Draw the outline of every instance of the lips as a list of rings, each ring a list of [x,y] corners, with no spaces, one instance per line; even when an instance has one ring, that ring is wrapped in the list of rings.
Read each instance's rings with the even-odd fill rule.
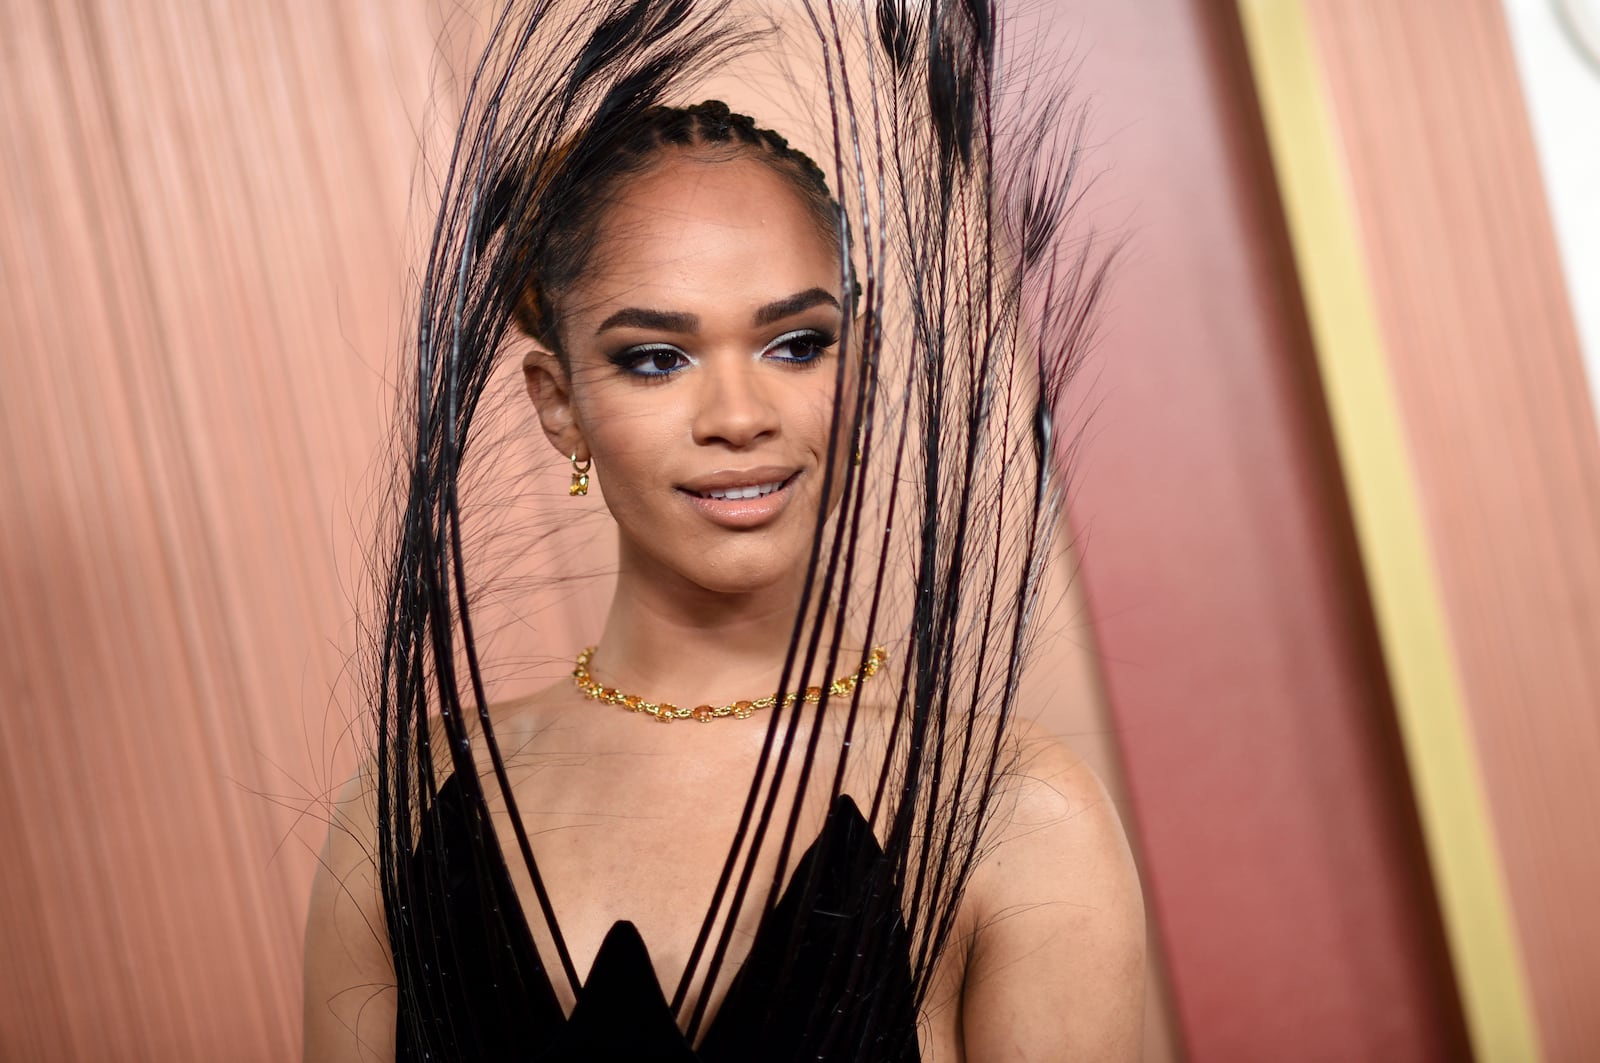
[[[794,468],[761,467],[742,470],[724,470],[679,486],[679,490],[694,509],[713,523],[733,530],[744,530],[759,527],[774,520],[786,507],[801,473]]]

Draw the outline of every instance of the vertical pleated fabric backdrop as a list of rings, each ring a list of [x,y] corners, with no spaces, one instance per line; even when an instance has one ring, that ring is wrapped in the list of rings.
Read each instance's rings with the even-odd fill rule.
[[[0,1055],[8,1059],[293,1059],[299,1050],[299,940],[322,793],[350,769],[353,707],[333,694],[348,651],[364,474],[390,400],[381,381],[400,332],[414,177],[431,107],[451,111],[434,56],[442,27],[429,3],[284,4],[87,1],[7,4],[0,21],[0,569],[0,839]]]

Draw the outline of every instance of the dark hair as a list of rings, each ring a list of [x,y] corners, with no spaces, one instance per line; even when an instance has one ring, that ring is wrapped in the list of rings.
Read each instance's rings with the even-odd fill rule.
[[[625,135],[599,138],[582,134],[564,150],[556,152],[548,172],[533,176],[529,208],[534,223],[527,227],[522,262],[525,279],[513,315],[520,329],[562,357],[554,300],[579,278],[590,262],[596,230],[613,191],[625,178],[642,173],[667,151],[677,149],[721,162],[747,157],[761,162],[790,183],[823,235],[835,247],[840,241],[842,213],[819,166],[775,131],[757,126],[753,118],[733,111],[721,100],[709,100],[683,107],[661,105],[646,108]]]

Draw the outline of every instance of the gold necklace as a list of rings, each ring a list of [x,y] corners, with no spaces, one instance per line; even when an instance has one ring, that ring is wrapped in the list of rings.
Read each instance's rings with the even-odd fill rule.
[[[779,702],[778,694],[717,706],[702,704],[690,710],[669,703],[654,703],[600,684],[589,673],[588,666],[597,647],[591,645],[577,656],[572,675],[576,686],[587,698],[624,707],[631,711],[650,715],[665,724],[675,719],[692,718],[704,723],[720,717],[749,718],[756,710],[774,708]],[[858,684],[874,676],[888,660],[887,650],[880,646],[873,649],[857,671],[835,679],[826,689],[830,697],[845,697],[853,693]],[[810,686],[801,693],[791,692],[782,696],[783,705],[789,706],[801,701],[809,703],[819,702],[823,695],[823,687]]]

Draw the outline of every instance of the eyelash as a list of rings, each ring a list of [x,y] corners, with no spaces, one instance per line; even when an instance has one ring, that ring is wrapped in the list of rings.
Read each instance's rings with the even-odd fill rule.
[[[799,366],[812,365],[837,343],[837,337],[817,329],[807,328],[795,330],[779,337],[762,352],[767,353],[779,349],[793,347],[803,344],[810,353],[804,358],[789,357],[777,360]]]
[[[626,374],[641,378],[653,380],[662,380],[678,372],[679,368],[647,370],[639,368],[641,364],[656,357],[672,357],[689,362],[688,356],[678,349],[667,345],[653,344],[628,348],[611,356],[610,360]]]
[[[647,344],[628,348],[610,356],[610,361],[628,375],[651,381],[661,381],[680,372],[685,366],[694,364],[693,359],[678,348],[664,344]],[[797,367],[805,367],[815,364],[837,341],[837,337],[817,329],[807,328],[792,331],[777,338],[761,352],[764,356],[781,349],[799,347],[808,352],[804,357],[778,357],[773,360]],[[678,360],[674,367],[645,369],[641,367],[648,361],[660,357],[670,357]]]

